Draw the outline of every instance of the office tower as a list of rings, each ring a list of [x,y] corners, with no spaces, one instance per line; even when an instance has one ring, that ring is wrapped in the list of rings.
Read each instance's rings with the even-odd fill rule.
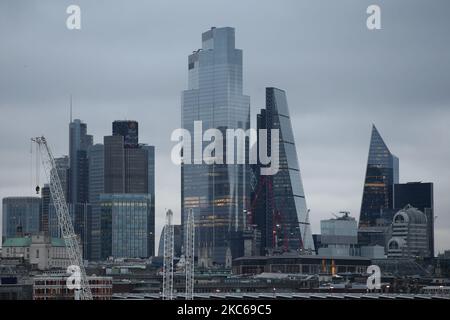
[[[59,226],[52,198],[51,197],[50,188],[47,183],[41,190],[42,208],[41,206],[40,230],[51,235],[51,237],[59,237],[60,233]],[[55,163],[65,199],[67,202],[68,196],[68,186],[69,164],[69,156],[63,156],[55,159]]]
[[[102,260],[112,256],[116,258],[143,258],[150,257],[148,221],[150,214],[151,200],[149,195],[141,194],[100,194],[101,210],[101,242],[102,240],[101,254]]]
[[[105,193],[132,193],[141,194],[148,193],[148,160],[147,151],[143,148],[139,147],[133,148],[125,148],[124,141],[124,137],[119,135],[104,136],[104,148],[105,158],[104,165]]]
[[[434,257],[434,206],[433,183],[410,182],[403,184],[394,184],[394,208],[399,210],[405,206],[410,205],[416,208],[425,214],[427,218],[427,235],[429,244],[428,245],[428,251],[431,257]]]
[[[149,224],[148,228],[149,232],[149,250],[150,256],[156,256],[155,249],[155,238],[156,234],[155,233],[155,195],[155,147],[147,145],[141,145],[141,149],[142,148],[147,151],[148,166],[147,170],[148,174],[148,193],[150,196],[150,201],[151,203],[149,221],[148,219]]]
[[[37,197],[7,197],[2,199],[2,211],[3,215],[2,220],[2,238],[10,238],[27,234],[35,234],[39,232],[40,226],[41,198]]]
[[[91,206],[91,210],[90,214],[91,218],[90,235],[90,247],[91,252],[90,259],[95,260],[101,260],[101,213],[100,196],[104,191],[104,146],[101,144],[96,144],[89,147],[88,150],[89,174],[89,196],[88,200]]]
[[[41,189],[41,202],[40,221],[40,225],[39,229],[40,231],[45,233],[49,233],[49,213],[50,209],[51,197],[50,188],[48,184],[45,184]]]
[[[80,120],[76,119],[70,123],[69,131],[69,162],[70,160],[69,168],[69,193],[68,202],[73,204],[82,203],[86,203],[88,199],[87,183],[88,179],[88,173],[87,150],[93,143],[93,138],[91,135],[87,135],[87,125]]]
[[[289,113],[286,95],[284,91],[276,88],[266,88],[266,106],[257,117],[258,139],[261,128],[268,131],[267,148],[270,153],[271,129],[279,130],[279,171],[274,175],[260,175],[260,165],[256,166],[256,176],[258,180],[253,196],[254,208],[249,209],[254,211],[254,218],[262,235],[262,248],[266,251],[276,250],[289,251],[297,251],[306,250],[314,252],[314,244],[308,218],[308,212],[304,193],[292,126]]]
[[[113,124],[113,135],[117,135],[125,137],[124,138],[124,147],[127,148],[134,148],[138,147],[138,122],[134,121],[130,121],[125,120],[121,121],[114,121]]]
[[[392,220],[393,213],[393,185],[399,182],[399,163],[398,158],[391,153],[383,140],[376,127],[373,125],[367,166],[363,194],[359,224],[359,228],[370,227],[387,224]]]
[[[394,215],[392,223],[392,236],[388,243],[388,258],[404,258],[427,257],[430,255],[428,249],[429,244],[427,234],[427,219],[425,214],[416,208],[408,205]]]
[[[65,156],[55,158],[55,163],[60,181],[66,201],[68,201],[69,193],[68,194],[69,187],[68,182],[69,184],[70,162],[69,158],[67,155],[63,155]]]
[[[93,136],[87,134],[87,125],[77,118],[69,125],[69,161],[68,206],[73,222],[75,232],[80,238],[84,258],[90,258],[90,246],[89,242],[90,230],[90,220],[88,200],[88,165],[87,150],[93,143]]]
[[[184,163],[182,167],[181,196],[182,226],[189,208],[193,209],[196,226],[195,253],[199,258],[199,264],[208,267],[216,264],[225,265],[226,257],[237,257],[236,249],[231,239],[239,238],[239,234],[245,229],[245,211],[246,204],[249,200],[248,177],[249,166],[245,164],[216,164],[210,165],[189,163],[188,159],[195,160],[195,155],[188,154],[188,150],[183,150]],[[243,51],[235,48],[235,30],[229,27],[221,28],[213,28],[202,34],[202,48],[192,53],[188,58],[188,89],[182,92],[182,127],[191,133],[192,141],[200,138],[194,135],[194,121],[201,121],[203,132],[210,128],[219,129],[223,134],[226,129],[239,129],[247,130],[250,126],[250,98],[243,94]],[[202,150],[210,142],[203,142]]]
[[[120,198],[126,194],[131,197],[147,196],[149,201],[147,211],[148,215],[145,220],[146,240],[146,256],[152,256],[155,252],[155,160],[155,147],[142,144],[138,144],[138,123],[135,121],[115,121],[113,124],[113,135],[104,137],[104,169],[103,173],[104,179],[104,187],[103,192],[105,196],[108,195],[115,196]],[[104,252],[103,247],[108,248],[112,245],[107,237],[101,239],[101,252]],[[104,228],[109,228],[109,224],[101,224],[101,233],[103,236]],[[93,215],[94,220],[97,215]]]
[[[321,220],[321,248],[318,249],[318,254],[328,256],[355,256],[357,252],[356,248],[358,240],[357,234],[358,228],[355,218],[349,216],[349,212],[342,212],[342,215],[335,218],[325,220]]]
[[[53,203],[53,199],[51,197],[50,186],[46,183],[41,190],[41,226],[40,230],[45,233],[47,233],[50,237],[54,238],[58,238],[61,236],[61,232],[55,208]]]

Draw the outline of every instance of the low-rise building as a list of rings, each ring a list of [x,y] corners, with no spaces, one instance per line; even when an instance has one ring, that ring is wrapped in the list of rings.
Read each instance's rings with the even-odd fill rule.
[[[318,255],[333,256],[355,256],[357,251],[358,237],[358,227],[355,218],[349,216],[349,212],[341,212],[342,216],[337,217],[333,219],[321,220],[321,246],[318,250]]]
[[[39,275],[34,278],[33,289],[33,300],[74,300],[74,290],[67,287],[67,275],[63,274],[58,274],[54,275]],[[112,295],[112,277],[96,276],[88,276],[88,280],[92,294],[94,300],[110,300]]]
[[[315,255],[288,255],[270,256],[248,257],[243,257],[233,260],[233,274],[247,274],[274,273],[288,273],[311,274],[326,274],[349,273],[365,273],[368,267],[371,263],[371,259],[356,256],[350,257],[339,256],[335,257]]]
[[[3,243],[3,247],[1,255],[2,258],[22,258],[31,265],[33,269],[43,270],[56,269],[66,269],[70,264],[68,253],[63,239],[57,238],[52,238],[42,233],[25,237],[7,238]]]

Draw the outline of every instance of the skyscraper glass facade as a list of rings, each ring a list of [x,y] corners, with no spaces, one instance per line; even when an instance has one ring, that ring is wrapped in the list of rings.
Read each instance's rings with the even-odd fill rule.
[[[250,127],[250,98],[243,94],[242,50],[235,48],[235,29],[228,27],[223,28],[212,28],[202,34],[202,48],[190,55],[188,59],[188,89],[182,92],[182,127],[190,132],[194,140],[199,138],[194,135],[194,121],[202,121],[203,131],[212,128],[222,130],[240,128],[246,130]],[[249,199],[249,191],[247,187],[248,173],[248,165],[243,164],[213,165],[184,163],[182,167],[182,225],[188,209],[193,208],[196,225],[196,254],[199,258],[200,265],[209,266],[215,264],[224,264],[226,255],[236,252],[230,240],[243,230],[246,222],[244,209]],[[209,143],[203,142],[203,148]],[[190,156],[184,153],[185,157]]]
[[[91,218],[91,231],[90,240],[91,254],[90,259],[95,260],[101,259],[101,240],[100,236],[101,230],[101,217],[100,194],[104,193],[104,146],[101,144],[95,144],[88,149],[89,173],[89,202],[91,205],[91,210],[90,214]]]
[[[138,121],[124,120],[113,121],[113,135],[119,135],[124,137],[124,147],[127,148],[134,148],[138,147]]]
[[[279,130],[279,171],[273,176],[260,174],[258,169],[256,175],[258,180],[253,197],[254,209],[255,221],[261,231],[262,250],[273,249],[278,249],[286,251],[296,251],[303,249],[314,252],[314,245],[308,217],[308,212],[303,187],[294,136],[290,119],[286,95],[284,91],[276,88],[266,88],[266,106],[257,117],[257,129],[268,129],[267,149],[271,153],[270,143],[271,135],[270,130],[275,129]]]
[[[370,146],[363,193],[359,224],[360,228],[376,226],[385,222],[390,223],[394,214],[393,209],[393,185],[399,182],[399,161],[397,157],[391,153],[374,125],[372,130]]]
[[[87,134],[87,125],[77,118],[69,125],[69,172],[68,195],[68,208],[74,224],[74,231],[80,238],[83,249],[83,258],[90,258],[90,247],[89,243],[90,229],[90,218],[88,200],[89,195],[88,192],[88,165],[87,150],[93,143],[93,136]]]
[[[122,257],[135,258],[150,257],[150,247],[151,242],[149,233],[151,200],[149,195],[127,194],[104,194],[100,196],[101,208],[101,238],[102,244],[101,253],[103,260],[111,256],[117,258]]]
[[[40,228],[40,218],[41,198],[37,197],[8,197],[2,199],[2,230],[2,238],[16,237],[18,233],[27,234],[34,234],[39,232]]]

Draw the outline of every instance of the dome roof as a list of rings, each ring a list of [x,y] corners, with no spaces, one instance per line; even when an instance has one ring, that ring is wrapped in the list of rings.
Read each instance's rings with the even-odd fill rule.
[[[408,223],[417,224],[427,224],[427,218],[425,214],[416,208],[412,207],[411,205],[407,205],[407,206],[396,213],[393,218],[393,224],[402,223],[403,223],[410,224]]]

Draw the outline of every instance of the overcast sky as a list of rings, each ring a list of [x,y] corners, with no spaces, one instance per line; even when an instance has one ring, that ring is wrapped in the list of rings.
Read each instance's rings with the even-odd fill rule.
[[[140,142],[156,145],[156,223],[158,244],[166,208],[171,208],[179,222],[180,202],[180,169],[170,162],[171,132],[180,126],[180,92],[187,88],[187,56],[201,45],[201,33],[213,26],[230,26],[236,28],[236,46],[244,51],[244,93],[250,95],[253,117],[265,102],[265,86],[274,86],[286,90],[293,124],[308,207],[314,233],[319,232],[320,220],[331,217],[332,212],[348,210],[358,219],[372,122],[376,125],[391,151],[400,158],[400,182],[414,181],[435,182],[436,250],[450,249],[450,18],[450,0],[407,0],[385,1],[376,0],[252,1],[211,0],[149,1],[102,0],[90,1],[47,1],[1,0],[0,6],[0,197],[32,195],[35,185],[31,176],[30,137],[45,134],[56,156],[68,154],[69,95],[73,93],[74,117],[86,122],[97,143],[111,133],[111,121],[121,119],[139,120]],[[381,6],[382,30],[370,31],[366,28],[366,8],[373,3]],[[81,31],[71,31],[66,28],[66,7],[77,3],[81,8]]]

